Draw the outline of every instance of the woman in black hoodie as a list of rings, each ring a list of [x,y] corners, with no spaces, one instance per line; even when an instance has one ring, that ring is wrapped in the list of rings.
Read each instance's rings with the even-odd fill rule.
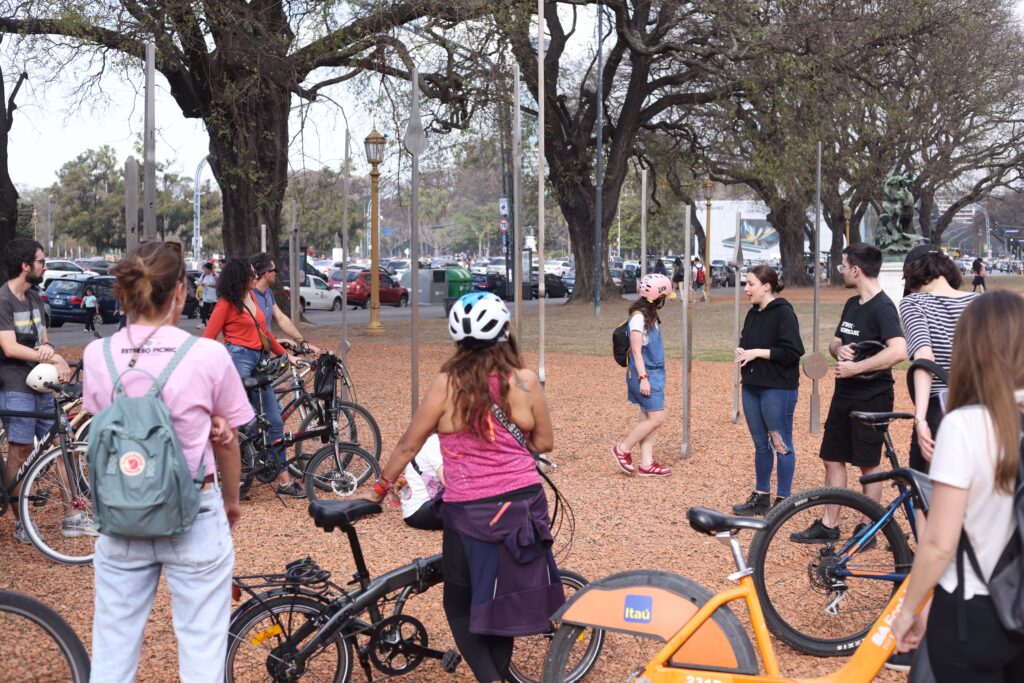
[[[733,506],[734,513],[747,516],[764,515],[772,506],[770,496],[773,465],[778,459],[778,480],[775,505],[790,495],[795,463],[792,429],[799,382],[799,361],[804,352],[797,316],[789,302],[777,296],[783,288],[774,269],[762,265],[752,268],[746,276],[745,293],[752,306],[746,317],[735,357],[741,368],[743,411],[755,448],[756,488],[745,502]]]

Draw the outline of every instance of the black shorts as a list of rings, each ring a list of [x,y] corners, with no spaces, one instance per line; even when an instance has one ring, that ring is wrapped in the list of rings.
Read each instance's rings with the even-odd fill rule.
[[[862,468],[876,467],[880,464],[883,441],[883,434],[849,417],[850,411],[885,412],[892,411],[894,403],[894,394],[890,391],[865,399],[851,399],[840,397],[833,397],[824,426],[824,434],[819,455],[822,460],[847,463]]]

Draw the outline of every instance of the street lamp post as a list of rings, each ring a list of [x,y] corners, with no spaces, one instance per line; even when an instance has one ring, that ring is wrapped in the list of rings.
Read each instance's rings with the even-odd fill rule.
[[[850,232],[852,213],[852,207],[848,204],[844,204],[843,209],[844,216],[845,222],[845,226],[846,246],[850,246]]]
[[[369,330],[374,332],[383,331],[380,321],[379,280],[379,182],[380,173],[377,166],[382,162],[386,138],[374,128],[364,141],[367,159],[371,166],[371,200],[372,204],[371,213],[371,289]]]
[[[704,197],[706,204],[705,245],[705,261],[703,265],[705,270],[705,299],[707,303],[711,303],[711,295],[710,291],[711,281],[711,272],[710,268],[711,262],[711,211],[714,187],[713,183],[709,175],[703,182]]]

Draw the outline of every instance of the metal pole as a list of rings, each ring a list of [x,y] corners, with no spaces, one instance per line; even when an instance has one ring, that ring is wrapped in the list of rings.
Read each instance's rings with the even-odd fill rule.
[[[193,255],[198,267],[201,261],[202,238],[201,235],[201,193],[200,182],[202,170],[209,158],[205,155],[197,167],[194,178],[194,219],[193,242]]]
[[[379,180],[380,174],[377,163],[373,163],[371,171],[371,194],[372,204],[371,227],[371,283],[370,320],[368,328],[371,332],[378,332],[383,331],[379,316],[379,226]]]
[[[689,304],[691,284],[689,269],[692,256],[691,213],[691,207],[687,204],[684,220],[684,263],[683,267],[687,269],[686,275],[683,280],[684,288],[682,303],[682,439],[680,446],[680,460],[688,460],[693,454],[690,438],[691,379],[692,361],[692,330],[691,309]]]
[[[145,90],[144,136],[143,221],[143,237],[147,240],[156,240],[156,227],[155,149],[155,44],[149,41],[146,45]]]
[[[410,242],[411,270],[411,288],[412,316],[410,341],[411,351],[411,414],[415,414],[418,404],[419,395],[418,382],[418,337],[419,315],[419,266],[418,173],[419,155],[425,150],[425,138],[419,110],[418,70],[413,68],[411,76],[411,112],[404,143],[412,156],[411,199],[410,209],[411,213],[411,237]]]
[[[133,156],[129,156],[125,163],[125,209],[126,231],[126,246],[129,251],[139,244],[138,220],[138,164]]]
[[[820,258],[821,195],[821,174],[822,144],[820,140],[817,144],[816,157],[816,188],[815,227],[813,241],[814,268],[813,311],[813,324],[812,343],[815,354],[819,352],[820,348]],[[812,379],[812,391],[809,409],[809,432],[814,433],[820,432],[820,406],[819,379]]]
[[[521,218],[522,182],[521,112],[520,105],[520,73],[518,63],[513,63],[513,164],[513,257],[516,261],[516,265],[513,270],[514,288],[515,337],[521,344],[522,334],[522,285],[523,281],[522,264],[522,222]]]
[[[743,260],[741,242],[741,224],[742,220],[741,213],[737,210],[736,218],[734,261],[734,290],[735,294],[734,311],[734,348],[739,347],[739,343],[741,331],[740,324],[740,297],[742,264]],[[733,403],[731,415],[731,421],[737,424],[740,414],[740,371],[738,363],[734,363],[733,394]]]
[[[711,304],[711,295],[710,291],[712,278],[711,265],[711,230],[712,204],[711,193],[713,186],[709,178],[705,183],[706,195],[706,209],[705,236],[705,257],[703,265],[705,273],[705,282],[704,287],[705,303]]]
[[[266,252],[266,224],[261,224],[261,252]]]
[[[595,317],[600,317],[601,303],[601,290],[603,270],[603,258],[601,246],[603,171],[603,74],[602,70],[603,48],[603,6],[599,3],[597,8],[598,16],[597,30],[598,34],[598,48],[596,66],[596,144],[595,197],[594,250],[595,257],[594,276],[594,307]]]
[[[641,278],[647,274],[647,168],[641,169],[641,260],[640,264],[641,272]]]
[[[537,28],[538,58],[538,183],[538,267],[539,325],[539,355],[538,374],[540,382],[544,384],[546,380],[545,363],[545,279],[543,270],[544,258],[545,192],[544,182],[545,168],[545,63],[544,36],[545,16],[544,12],[545,0],[538,0],[537,7],[538,24]]]
[[[51,254],[53,247],[52,214],[52,196],[47,194],[47,254]]]
[[[349,219],[350,173],[350,135],[349,130],[346,126],[345,135],[345,147],[343,194],[343,218],[342,247],[343,251],[342,264],[343,279],[342,284],[342,299],[343,303],[341,316],[342,320],[341,356],[343,364],[347,367],[348,339],[347,312],[347,277],[348,269],[347,264],[349,257],[349,232],[350,228]],[[343,400],[347,400],[347,387],[343,386]]]
[[[299,320],[301,291],[300,286],[302,280],[299,277],[299,245],[297,215],[297,203],[292,199],[291,210],[291,228],[289,240],[290,312],[290,318],[294,321]]]

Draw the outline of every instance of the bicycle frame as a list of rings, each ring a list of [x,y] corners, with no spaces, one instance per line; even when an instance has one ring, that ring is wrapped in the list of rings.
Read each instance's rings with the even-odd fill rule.
[[[648,586],[621,588],[611,591],[583,591],[577,594],[556,617],[568,624],[657,637],[667,642],[634,678],[652,683],[866,683],[872,680],[894,651],[895,639],[891,631],[891,624],[904,599],[906,583],[900,586],[849,661],[838,671],[817,678],[801,679],[782,676],[750,569],[746,567],[738,540],[729,532],[715,534],[719,541],[731,547],[739,571],[729,577],[739,583],[736,587],[717,593],[701,607],[681,599],[682,611],[677,603],[667,602],[673,608],[658,614],[659,589]],[[765,674],[735,672],[735,650],[732,642],[711,620],[717,610],[739,599],[746,605]],[[637,620],[624,613],[621,606],[626,597],[649,597],[651,606],[645,618],[650,625],[625,622]],[[680,628],[674,626],[681,619],[685,620]]]

